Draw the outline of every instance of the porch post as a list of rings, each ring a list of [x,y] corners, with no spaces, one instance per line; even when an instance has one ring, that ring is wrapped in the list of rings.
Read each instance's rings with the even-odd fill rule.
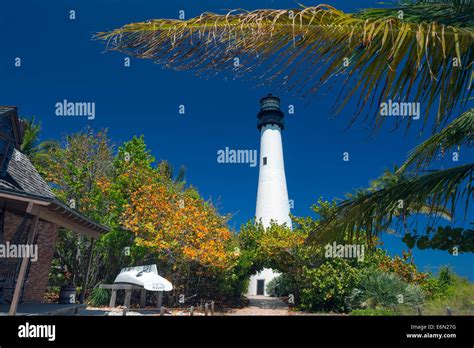
[[[91,241],[88,253],[88,258],[86,271],[84,277],[82,291],[80,299],[80,304],[83,304],[85,299],[85,294],[87,289],[88,283],[88,279],[90,272],[92,258],[93,252],[93,248],[95,243],[95,239],[91,237]]]
[[[9,311],[9,315],[12,316],[16,315],[21,292],[23,288],[26,273],[29,262],[30,261],[28,257],[24,257],[22,260],[18,277],[16,282],[15,289],[12,301],[10,307]],[[39,222],[39,216],[35,215],[31,226],[29,236],[28,234],[27,244],[31,245],[34,241],[38,226]],[[28,208],[27,213],[31,212],[31,203]]]

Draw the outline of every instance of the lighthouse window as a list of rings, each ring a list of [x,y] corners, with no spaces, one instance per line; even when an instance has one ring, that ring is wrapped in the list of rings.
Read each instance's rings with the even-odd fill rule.
[[[267,165],[267,157],[263,157],[263,164],[264,166]]]

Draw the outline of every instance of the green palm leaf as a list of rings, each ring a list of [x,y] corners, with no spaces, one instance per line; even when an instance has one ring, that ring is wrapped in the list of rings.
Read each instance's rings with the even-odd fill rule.
[[[369,240],[383,232],[396,221],[403,221],[408,212],[429,214],[433,217],[432,222],[448,211],[450,216],[454,216],[454,209],[459,200],[464,201],[466,212],[470,201],[474,198],[474,189],[471,184],[474,170],[474,163],[445,170],[441,170],[424,175],[407,178],[389,186],[372,192],[368,191],[362,195],[357,195],[354,199],[343,201],[332,215],[324,220],[310,235],[309,242],[324,241],[335,238],[337,239],[347,235],[351,236],[365,233]]]
[[[26,155],[34,164],[38,165],[44,163],[49,158],[50,154],[50,150],[54,149],[58,144],[55,140],[49,140],[40,142],[39,138],[41,131],[41,124],[36,122],[35,117],[33,117],[29,119],[22,119],[24,129],[22,142],[20,147],[20,151]]]
[[[400,173],[406,170],[409,166],[413,165],[417,169],[432,162],[439,153],[443,153],[452,147],[465,145],[471,147],[474,140],[474,109],[470,109],[454,120],[454,121],[439,132],[433,135],[411,151],[406,161],[400,168],[398,171]]]
[[[167,161],[163,161],[159,164],[158,169],[163,176],[164,174],[164,177],[177,183],[180,183],[185,182],[186,173],[186,169],[184,166],[180,166],[178,172],[179,173],[175,173],[175,170],[173,165]]]
[[[378,18],[393,15],[394,12],[403,11],[403,17],[404,21],[416,23],[425,22],[435,22],[446,25],[469,27],[474,27],[474,17],[470,11],[472,11],[472,0],[423,0],[421,1],[400,1],[401,5],[388,8],[366,9],[355,15],[360,18]]]
[[[472,24],[473,6],[470,2],[462,12],[452,3],[425,3],[402,5],[392,9],[366,11],[356,14],[347,14],[328,5],[321,5],[291,10],[232,11],[224,15],[205,13],[198,17],[185,21],[169,19],[159,19],[125,25],[121,28],[97,34],[96,38],[107,41],[107,48],[140,58],[151,59],[168,67],[179,69],[192,69],[198,73],[228,72],[237,77],[252,71],[252,76],[259,82],[273,82],[304,97],[312,97],[334,87],[340,89],[335,111],[340,112],[349,100],[359,95],[357,107],[354,112],[354,121],[364,111],[376,129],[385,121],[379,111],[380,104],[388,99],[420,102],[427,107],[423,111],[425,125],[430,111],[436,107],[439,116],[430,123],[434,129],[445,123],[454,107],[465,104],[470,94],[472,67],[474,30]],[[408,11],[406,19],[398,19],[397,12],[400,7]],[[343,65],[344,61],[350,61],[348,68]],[[412,120],[406,121],[409,128]]]
[[[35,121],[35,116],[30,119],[24,119],[23,122],[24,126],[24,130],[22,142],[20,148],[21,152],[28,156],[33,156],[37,151],[37,144],[40,132],[41,132],[41,125]]]

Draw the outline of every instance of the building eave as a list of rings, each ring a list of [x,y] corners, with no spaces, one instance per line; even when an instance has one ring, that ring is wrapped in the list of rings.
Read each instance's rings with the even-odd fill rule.
[[[61,223],[61,220],[69,221],[82,227],[81,231],[91,233],[85,233],[91,235],[97,235],[111,231],[108,227],[102,225],[86,217],[55,198],[45,197],[23,191],[9,189],[7,188],[0,188],[0,198],[31,203],[41,208],[44,217],[46,210],[47,210],[59,217],[52,222],[66,228],[71,225],[67,223]]]

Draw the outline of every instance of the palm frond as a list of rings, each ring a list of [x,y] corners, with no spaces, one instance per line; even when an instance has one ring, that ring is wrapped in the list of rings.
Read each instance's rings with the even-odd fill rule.
[[[423,17],[409,16],[410,20],[400,20],[395,12],[348,14],[327,5],[288,10],[271,10],[267,9],[252,11],[235,10],[223,15],[204,13],[200,16],[186,21],[167,19],[159,19],[125,25],[121,28],[106,32],[99,33],[94,37],[106,41],[107,50],[119,51],[134,57],[149,59],[174,69],[192,69],[198,74],[226,72],[238,77],[253,71],[251,77],[259,83],[272,83],[303,97],[311,98],[334,87],[339,88],[339,97],[335,100],[334,111],[339,112],[344,109],[348,101],[358,95],[358,102],[353,115],[353,122],[364,111],[376,130],[385,121],[379,110],[380,104],[390,99],[401,101],[415,101],[426,105],[423,115],[423,125],[427,124],[430,110],[438,109],[438,117],[430,123],[434,130],[445,123],[456,106],[465,104],[471,92],[470,86],[472,69],[474,30],[470,21],[462,20],[456,26]],[[417,12],[429,11],[431,4],[418,4]],[[401,125],[401,118],[396,118],[396,126]],[[408,128],[412,122],[411,117],[406,123]]]
[[[369,240],[383,232],[398,221],[404,222],[404,210],[432,215],[432,221],[446,213],[454,217],[455,207],[461,199],[467,212],[469,203],[474,197],[474,189],[472,185],[472,178],[474,170],[474,164],[469,164],[420,176],[416,176],[385,188],[359,196],[352,200],[343,201],[332,215],[320,223],[318,227],[310,233],[309,242],[324,241],[329,239],[340,238],[345,235],[356,236],[365,233]]]
[[[41,124],[35,122],[35,117],[30,118],[21,120],[25,126],[24,134],[23,135],[23,139],[20,148],[21,152],[28,156],[33,155],[37,150],[37,144],[40,132],[41,132]]]
[[[452,0],[446,1],[434,0],[427,0],[421,1],[401,1],[398,6],[387,8],[372,8],[363,10],[356,14],[357,17],[365,19],[386,17],[403,10],[403,20],[407,22],[417,23],[424,22],[436,22],[440,24],[446,25],[466,27],[474,27],[474,16],[472,15],[473,7],[473,1],[469,0]]]
[[[465,145],[471,147],[474,141],[474,109],[470,109],[457,118],[451,123],[439,132],[433,135],[410,152],[408,158],[398,171],[398,173],[405,171],[408,167],[412,165],[417,169],[423,166],[428,165],[435,159],[438,154],[443,153],[452,147]]]
[[[164,174],[164,177],[177,183],[181,183],[185,181],[186,171],[186,169],[182,164],[179,168],[178,173],[175,173],[175,170],[173,165],[169,162],[165,160],[159,164],[158,169],[163,176]]]
[[[182,165],[179,168],[177,176],[176,174],[175,182],[185,182],[186,176],[186,167]]]
[[[54,140],[39,141],[39,139],[42,127],[41,128],[41,123],[37,123],[34,117],[27,119],[22,119],[22,123],[24,124],[24,130],[22,142],[20,147],[20,151],[26,155],[32,162],[37,168],[47,162],[50,156],[52,150],[58,146],[58,142]]]

